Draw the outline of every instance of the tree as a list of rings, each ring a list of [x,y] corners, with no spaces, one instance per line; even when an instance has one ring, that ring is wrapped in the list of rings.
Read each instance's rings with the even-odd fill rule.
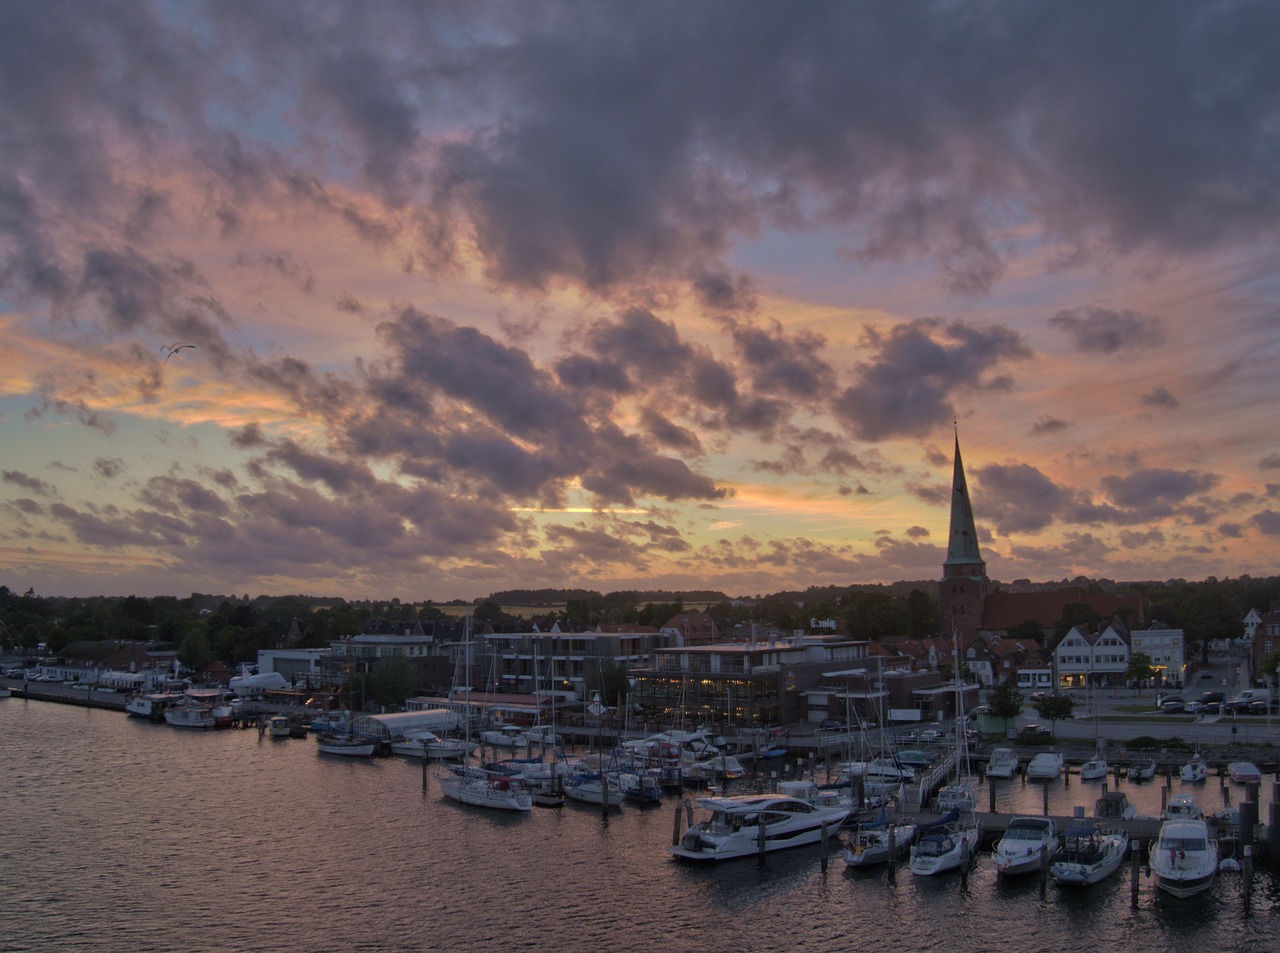
[[[177,658],[181,665],[194,673],[199,674],[211,664],[214,658],[208,638],[202,628],[196,628],[189,630],[180,645]]]
[[[1143,687],[1155,676],[1155,672],[1150,655],[1143,652],[1136,652],[1131,656],[1127,667],[1124,673],[1124,677],[1128,681],[1137,683],[1138,687]]]
[[[1002,719],[1007,732],[1008,723],[1019,716],[1023,708],[1024,698],[1017,686],[1016,675],[1010,674],[989,695],[989,705],[992,717]]]
[[[1055,623],[1053,634],[1054,640],[1059,640],[1073,628],[1079,625],[1091,627],[1097,625],[1101,620],[1100,614],[1085,602],[1074,602],[1064,605],[1061,618]]]
[[[369,704],[387,706],[401,705],[417,688],[417,673],[414,667],[407,659],[397,656],[388,656],[378,660],[372,667],[365,682],[366,697]]]
[[[1027,619],[1007,630],[1007,638],[1014,640],[1028,640],[1043,644],[1044,640],[1044,631],[1039,622],[1033,619]]]
[[[1056,721],[1073,718],[1074,699],[1068,695],[1052,694],[1032,703],[1040,718],[1051,723],[1051,727],[1056,726]]]

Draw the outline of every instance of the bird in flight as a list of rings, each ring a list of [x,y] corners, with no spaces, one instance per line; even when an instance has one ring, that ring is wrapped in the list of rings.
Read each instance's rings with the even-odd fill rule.
[[[196,348],[197,346],[193,344],[186,344],[176,343],[171,346],[163,346],[161,350],[166,353],[163,363],[167,363],[168,359],[182,349],[191,348]]]

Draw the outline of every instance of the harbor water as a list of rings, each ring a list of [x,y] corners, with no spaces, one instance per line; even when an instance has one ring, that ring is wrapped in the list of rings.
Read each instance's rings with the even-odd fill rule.
[[[253,731],[187,732],[109,712],[13,698],[0,701],[0,949],[7,951],[251,951],[291,953],[459,950],[631,951],[913,950],[980,951],[1215,950],[1269,950],[1280,933],[1280,880],[1267,868],[1256,872],[1247,906],[1239,873],[1221,873],[1212,891],[1185,901],[1159,895],[1144,872],[1133,904],[1127,862],[1121,874],[1087,891],[1042,890],[1037,877],[998,881],[989,853],[980,854],[968,877],[918,878],[901,869],[892,883],[882,870],[848,871],[833,848],[825,872],[817,846],[709,867],[683,865],[668,857],[677,800],[651,809],[624,807],[603,819],[599,809],[575,804],[519,816],[460,806],[443,798],[433,778],[424,793],[420,763],[398,759],[350,760],[317,755],[312,739],[272,740]],[[1101,785],[1072,780],[1050,784],[1051,813],[1068,815],[1077,803],[1090,811]],[[1042,787],[1015,780],[998,782],[999,811],[1042,812]],[[1159,812],[1160,783],[1120,786],[1143,813]],[[1222,807],[1221,784],[1212,778],[1193,790],[1207,812]],[[1236,807],[1244,790],[1230,784],[1227,794]]]

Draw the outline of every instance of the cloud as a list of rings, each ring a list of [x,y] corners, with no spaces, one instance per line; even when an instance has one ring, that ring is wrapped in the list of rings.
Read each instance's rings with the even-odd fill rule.
[[[1059,312],[1049,320],[1049,325],[1065,332],[1071,339],[1076,349],[1082,352],[1111,355],[1123,351],[1151,349],[1165,343],[1167,336],[1164,320],[1158,316],[1144,315],[1128,310],[1117,311],[1094,307],[1082,307]]]
[[[1157,410],[1173,410],[1179,408],[1180,402],[1165,386],[1161,385],[1142,395],[1140,399],[1143,405]]]
[[[1136,512],[1152,514],[1167,514],[1196,494],[1206,493],[1221,481],[1216,475],[1197,471],[1178,471],[1166,469],[1146,469],[1135,471],[1125,476],[1106,476],[1100,481],[1103,488],[1116,505]]]
[[[56,487],[48,482],[16,470],[5,470],[0,472],[0,478],[6,483],[12,484],[41,496],[57,496]]]
[[[947,323],[937,319],[921,319],[892,327],[887,334],[869,328],[862,344],[874,356],[858,365],[859,382],[845,389],[835,402],[834,411],[856,437],[873,442],[901,436],[921,436],[956,415],[951,399],[953,392],[1008,387],[1004,377],[992,374],[1001,362],[1029,358],[1031,353],[1018,333],[1004,326],[974,327],[958,321]]]
[[[1036,533],[1053,523],[1067,498],[1068,494],[1040,471],[1026,464],[1006,464],[981,467],[973,471],[981,491],[975,498],[975,506],[983,515],[983,519],[994,522],[999,532],[1006,535],[1017,532]]]
[[[1034,436],[1057,433],[1067,429],[1070,425],[1067,421],[1045,415],[1038,419],[1032,426],[1031,433]]]
[[[1273,453],[1265,456],[1258,461],[1258,468],[1264,470],[1275,469],[1280,468],[1280,453]]]
[[[1249,519],[1253,526],[1265,536],[1275,536],[1280,535],[1280,512],[1268,509],[1256,513]]]

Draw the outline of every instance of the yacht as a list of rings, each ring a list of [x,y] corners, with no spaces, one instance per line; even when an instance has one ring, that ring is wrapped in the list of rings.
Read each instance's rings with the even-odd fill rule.
[[[1162,815],[1162,819],[1171,820],[1199,820],[1204,817],[1201,808],[1196,805],[1192,796],[1185,794],[1179,794],[1170,799]]]
[[[1075,827],[1067,830],[1050,866],[1049,873],[1055,882],[1063,886],[1089,886],[1109,877],[1120,868],[1128,848],[1129,841],[1128,834],[1121,832],[1102,832],[1094,827]]]
[[[488,730],[482,731],[480,735],[482,743],[494,747],[515,750],[525,748],[528,744],[524,729],[514,725],[507,724]]]
[[[1167,820],[1162,824],[1158,838],[1150,853],[1150,869],[1158,889],[1180,898],[1189,897],[1204,891],[1212,886],[1218,866],[1218,843],[1210,837],[1208,823],[1201,818],[1177,818]]]
[[[1154,759],[1146,758],[1133,763],[1127,770],[1127,776],[1130,781],[1139,782],[1153,780],[1157,767]],[[1187,778],[1184,773],[1183,780],[1193,780]]]
[[[1081,765],[1080,772],[1081,781],[1089,781],[1102,780],[1106,778],[1109,770],[1109,765],[1105,758],[1099,750],[1095,755]]]
[[[1106,791],[1095,801],[1094,818],[1112,822],[1131,819],[1136,816],[1137,807],[1129,802],[1125,793],[1120,791]]]
[[[358,736],[347,732],[335,731],[318,734],[316,741],[318,754],[322,754],[349,757],[372,758],[378,745],[374,740]]]
[[[887,863],[891,860],[896,860],[908,852],[916,834],[916,825],[911,821],[892,825],[888,824],[886,812],[882,811],[878,820],[870,825],[859,825],[845,842],[841,857],[849,867],[864,867]]]
[[[407,731],[403,738],[392,741],[390,746],[393,753],[409,757],[420,758],[424,757],[435,760],[460,760],[469,754],[475,746],[460,739],[445,739],[428,730]]]
[[[992,750],[988,760],[986,771],[987,777],[1002,778],[1012,778],[1020,768],[1020,761],[1013,749],[1006,747],[997,747]]]
[[[1028,764],[1025,772],[1027,780],[1042,781],[1050,781],[1059,777],[1063,767],[1063,756],[1059,753],[1050,751],[1036,754]]]
[[[697,803],[711,815],[688,830],[677,845],[670,848],[671,854],[679,859],[694,861],[717,861],[758,855],[762,851],[771,851],[818,843],[828,831],[833,836],[852,812],[848,805],[816,806],[805,800],[780,794],[759,794],[701,798]]]
[[[997,873],[1006,876],[1038,871],[1047,858],[1051,857],[1057,846],[1057,838],[1053,820],[1047,817],[1019,816],[1012,819],[1004,834],[997,843],[993,852]]]

